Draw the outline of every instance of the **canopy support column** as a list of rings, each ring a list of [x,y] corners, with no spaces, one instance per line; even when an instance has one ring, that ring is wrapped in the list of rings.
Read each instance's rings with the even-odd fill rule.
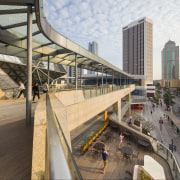
[[[32,97],[32,6],[30,5],[28,6],[27,21],[27,89],[26,106],[26,125],[30,125],[31,123],[31,113]]]
[[[114,78],[114,71],[112,69],[112,92],[113,90]]]
[[[97,89],[98,87],[98,71],[97,74],[97,80],[96,85],[97,83]]]
[[[102,95],[103,93],[103,64],[102,67],[102,73],[101,71],[102,75]]]
[[[78,77],[78,73],[77,70],[78,72],[77,65],[77,54],[75,54],[75,89],[77,90]]]
[[[80,86],[82,90],[82,68],[80,66]]]
[[[119,79],[120,77],[119,84],[121,88],[121,75],[120,73],[119,77]]]
[[[49,55],[48,57],[48,87],[49,85]]]

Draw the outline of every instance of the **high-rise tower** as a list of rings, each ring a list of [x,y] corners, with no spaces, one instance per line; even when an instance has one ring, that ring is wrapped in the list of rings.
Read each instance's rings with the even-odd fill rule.
[[[94,41],[91,43],[90,41],[88,45],[88,50],[94,54],[98,55],[98,43]],[[87,70],[87,74],[95,74],[95,72],[90,70]]]
[[[153,51],[152,36],[153,38],[152,32],[153,34],[152,27],[152,20],[149,19],[145,17],[145,18],[140,19],[131,23],[123,28],[123,70],[128,73],[134,75],[132,76],[136,79],[140,79],[142,80],[141,84],[143,85],[152,84],[153,82]]]
[[[179,79],[179,46],[176,46],[175,42],[169,40],[165,45],[161,53],[162,57],[162,79],[164,80]]]

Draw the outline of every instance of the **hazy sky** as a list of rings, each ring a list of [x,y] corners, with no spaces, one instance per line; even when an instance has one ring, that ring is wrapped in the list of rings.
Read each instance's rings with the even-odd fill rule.
[[[54,29],[55,29],[60,33],[88,50],[88,42],[95,41],[99,44],[99,56],[122,69],[122,27],[139,18],[147,17],[153,20],[153,79],[161,79],[161,51],[165,43],[170,39],[176,42],[176,45],[180,46],[180,0],[44,0],[44,8],[47,19]]]

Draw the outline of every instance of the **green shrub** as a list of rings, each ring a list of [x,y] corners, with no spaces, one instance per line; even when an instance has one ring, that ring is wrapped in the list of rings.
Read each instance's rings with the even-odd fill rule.
[[[84,142],[81,146],[83,149],[88,143],[89,145],[89,142],[93,139],[94,135],[95,137],[96,135],[104,126],[105,125],[110,122],[108,121],[110,120],[107,121],[95,132],[93,134],[89,139]]]
[[[134,124],[139,127],[140,127],[140,121],[136,120],[134,120]]]
[[[142,169],[141,171],[141,180],[151,180],[151,176],[150,178]]]

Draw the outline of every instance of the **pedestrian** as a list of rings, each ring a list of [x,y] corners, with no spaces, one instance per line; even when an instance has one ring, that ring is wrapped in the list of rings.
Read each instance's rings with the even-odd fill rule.
[[[49,87],[47,83],[47,81],[45,81],[45,83],[43,85],[43,93],[47,93],[49,91]]]
[[[119,139],[120,143],[119,141],[119,148],[122,143],[124,138],[124,137],[122,133],[121,132]]]
[[[20,90],[20,92],[18,98],[20,98],[20,97],[22,94],[22,92],[25,98],[25,88],[24,84],[20,81],[19,82],[19,86],[18,90]]]
[[[165,113],[164,115],[164,119],[166,117]]]
[[[107,162],[108,152],[104,149],[106,148],[102,148],[102,156],[104,163],[103,173],[105,173],[106,167],[107,169],[108,160]]]
[[[131,117],[128,123],[129,126],[132,125],[132,119]]]
[[[37,98],[40,99],[39,91],[39,87],[37,82],[35,82],[33,88],[33,94],[34,92],[33,97],[33,102],[35,98],[35,96],[39,97]]]
[[[152,109],[151,111],[151,116],[152,114]]]

